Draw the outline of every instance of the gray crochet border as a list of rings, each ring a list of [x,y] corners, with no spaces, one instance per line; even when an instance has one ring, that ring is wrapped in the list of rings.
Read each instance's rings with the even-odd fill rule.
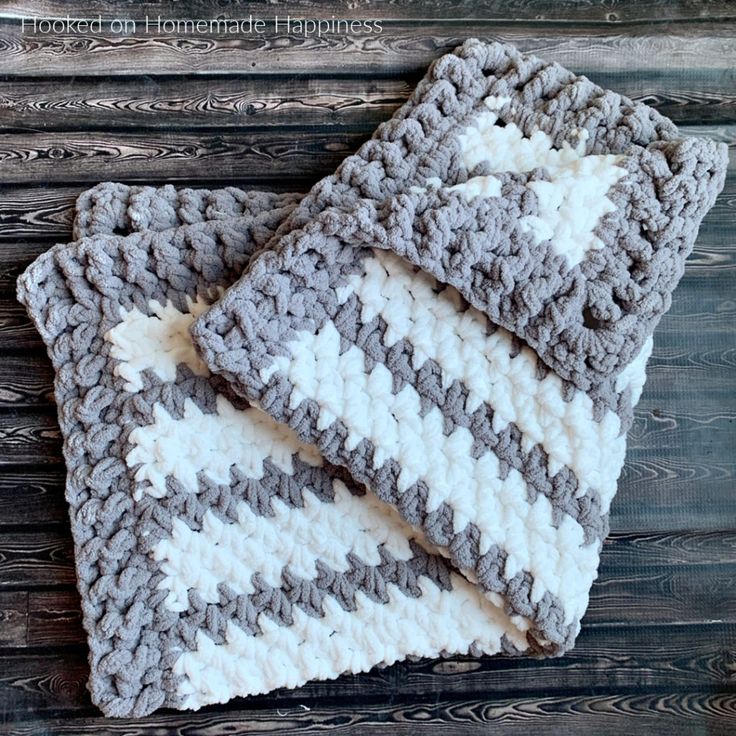
[[[208,189],[176,188],[172,185],[159,186],[129,185],[118,182],[103,182],[79,194],[76,202],[73,229],[74,240],[95,235],[122,235],[149,230],[160,231],[215,220],[223,220],[245,217],[257,218],[269,210],[283,210],[284,220],[305,195],[294,193],[279,193],[230,187],[212,190]],[[261,237],[261,243],[265,243],[268,238]]]

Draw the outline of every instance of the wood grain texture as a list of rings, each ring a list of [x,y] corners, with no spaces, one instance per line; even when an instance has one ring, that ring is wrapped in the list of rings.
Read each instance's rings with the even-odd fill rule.
[[[5,355],[0,360],[0,407],[13,406],[13,407],[50,406],[54,404],[53,387],[53,370],[49,358],[41,353],[35,354],[25,353],[21,355]]]
[[[73,556],[73,546],[68,529],[62,528],[57,530],[41,532],[22,531],[0,536],[0,588],[17,587],[29,588],[40,585],[66,585],[75,583]]]
[[[40,411],[19,413],[14,411],[0,413],[0,467],[7,465],[13,466],[19,464],[55,464],[62,461],[61,448],[61,433],[55,416],[50,411]]]
[[[524,21],[542,22],[551,20],[578,23],[602,22],[623,23],[634,21],[660,22],[709,19],[735,19],[733,5],[727,0],[718,0],[674,2],[670,0],[592,0],[582,3],[577,0],[475,0],[471,6],[464,0],[423,0],[420,4],[410,0],[374,0],[370,2],[356,2],[352,0],[273,0],[254,2],[239,0],[186,0],[139,1],[125,14],[114,0],[89,0],[76,14],[81,17],[95,17],[99,14],[106,19],[121,17],[139,18],[147,15],[178,18],[241,17],[250,13],[266,17],[287,12],[296,17],[321,18],[341,17],[425,20],[435,18],[465,20],[471,17],[515,22]],[[32,0],[20,2],[8,0],[0,10],[0,17],[14,19],[31,16],[64,16],[69,10],[69,4],[61,0]]]
[[[418,79],[330,79],[290,76],[277,79],[238,77],[201,77],[197,78],[144,76],[112,80],[90,79],[51,79],[29,80],[7,79],[0,93],[0,120],[5,128],[21,128],[50,131],[49,116],[53,118],[53,130],[146,128],[163,130],[201,128],[287,127],[315,125],[326,126],[360,126],[370,131],[393,114],[394,110],[407,99]],[[678,96],[684,107],[692,105],[707,107],[714,103],[727,109],[733,103],[727,90],[722,97],[714,90],[716,99],[707,100],[695,91]]]
[[[294,127],[312,125],[349,126],[372,130],[407,99],[420,75],[414,74],[405,77],[333,79],[291,76],[272,79],[236,76],[172,77],[130,77],[111,80],[90,78],[4,79],[0,93],[0,123],[6,130],[33,131],[163,129],[201,128],[236,129],[259,127]],[[736,95],[730,75],[715,76],[695,67],[682,73],[624,74],[600,72],[594,76],[597,83],[652,106],[678,123],[727,122],[734,118]]]
[[[384,73],[419,73],[440,54],[451,50],[470,37],[513,43],[525,52],[533,52],[589,76],[599,71],[648,73],[706,67],[714,74],[728,75],[736,46],[736,39],[728,25],[710,21],[678,24],[655,29],[648,23],[633,23],[620,30],[610,24],[507,25],[478,19],[430,20],[420,22],[386,21],[380,34],[306,37],[271,31],[262,36],[224,35],[155,35],[139,32],[134,35],[92,34],[57,35],[22,32],[19,22],[0,19],[0,51],[4,60],[4,73],[25,76],[54,75],[75,76],[83,69],[86,75],[110,75],[112,63],[116,75],[141,75],[155,69],[158,74],[292,74],[296,68],[301,73],[372,75]]]
[[[64,497],[64,486],[66,471],[63,465],[50,465],[46,467],[15,465],[11,467],[4,467],[0,473],[0,532],[7,528],[30,527],[61,523],[66,525],[68,521],[68,512]]]
[[[638,409],[602,560],[577,648],[562,659],[459,658],[408,663],[185,714],[160,713],[139,722],[101,720],[86,694],[87,658],[64,494],[64,470],[48,357],[21,306],[14,300],[15,278],[43,250],[70,237],[74,200],[86,186],[104,180],[213,187],[239,183],[258,188],[305,190],[359,145],[408,95],[429,61],[469,36],[512,41],[662,111],[689,133],[736,143],[736,6],[728,0],[429,0],[422,2],[189,0],[131,3],[95,0],[82,4],[58,0],[0,3],[0,327],[0,733],[18,736],[109,734],[337,733],[342,735],[487,734],[732,734],[736,732],[736,304],[736,157],[732,157],[727,185],[704,224],[671,310],[657,330],[647,386]],[[261,37],[169,35],[36,35],[20,32],[20,16],[65,14],[93,17],[203,17],[282,16],[384,19],[384,31],[376,36],[305,38],[269,31]]]
[[[87,717],[70,720],[57,717],[42,721],[17,722],[8,725],[7,736],[143,736],[154,732],[171,736],[211,736],[218,734],[266,733],[272,736],[318,736],[328,731],[336,736],[415,736],[419,733],[431,736],[485,736],[490,733],[526,736],[531,733],[630,736],[634,734],[666,734],[670,736],[691,736],[695,733],[706,733],[710,736],[732,736],[732,721],[736,716],[736,695],[729,693],[689,692],[667,692],[647,694],[625,692],[611,695],[550,696],[499,698],[487,695],[475,700],[453,701],[443,697],[426,704],[417,699],[413,705],[360,703],[330,706],[301,703],[272,706],[266,709],[250,710],[244,702],[238,709],[182,715],[157,714],[142,722],[123,722]]]
[[[434,736],[477,736],[498,733],[519,736],[538,733],[625,736],[636,734],[666,734],[670,736],[691,736],[697,732],[712,736],[732,736],[731,726],[736,714],[736,695],[729,693],[691,692],[669,692],[642,694],[635,691],[615,694],[570,696],[560,695],[506,698],[487,696],[474,700],[454,701],[444,698],[425,703],[417,698],[414,704],[341,704],[330,706],[301,703],[287,703],[264,709],[249,709],[246,702],[226,712],[207,711],[184,715],[158,714],[142,722],[122,722],[83,716],[72,721],[57,717],[42,721],[17,722],[8,725],[7,736],[141,736],[154,733],[172,736],[212,736],[220,734],[266,733],[272,736],[318,736],[328,731],[336,736],[415,736],[419,733]]]
[[[172,183],[209,172],[223,181],[237,181],[250,176],[282,178],[296,172],[323,177],[333,171],[343,158],[354,151],[369,135],[360,133],[323,132],[300,136],[285,132],[203,134],[168,131],[159,133],[77,134],[49,133],[7,134],[0,137],[0,164],[4,183],[69,182],[70,178],[77,182],[95,183],[108,178],[112,166],[116,172],[116,179],[121,181],[164,180]]]

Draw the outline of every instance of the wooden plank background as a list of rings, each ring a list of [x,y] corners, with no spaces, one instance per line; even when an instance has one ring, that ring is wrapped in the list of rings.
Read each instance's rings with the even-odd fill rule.
[[[36,255],[70,236],[73,200],[84,188],[101,180],[305,189],[355,148],[406,98],[430,61],[468,36],[515,42],[663,111],[690,133],[736,143],[736,4],[729,0],[477,0],[280,2],[267,3],[208,0],[140,2],[38,0],[0,3],[0,691],[0,732],[14,735],[183,733],[374,734],[596,733],[734,734],[736,728],[736,164],[732,162],[725,190],[705,222],[673,306],[657,332],[648,381],[630,436],[630,447],[602,563],[578,645],[567,657],[546,661],[459,658],[411,663],[184,714],[162,712],[140,722],[107,721],[93,708],[85,691],[87,668],[63,489],[64,474],[49,362],[23,310],[14,300],[14,279]],[[382,20],[381,35],[308,38],[270,32],[258,37],[169,35],[37,34],[22,31],[21,17],[67,15],[81,17],[235,18],[249,15]]]

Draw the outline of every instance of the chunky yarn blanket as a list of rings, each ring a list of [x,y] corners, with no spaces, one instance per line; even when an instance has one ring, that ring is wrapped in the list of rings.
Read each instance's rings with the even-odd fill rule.
[[[54,366],[79,586],[89,643],[92,699],[108,715],[142,716],[161,706],[190,708],[416,657],[468,654],[559,655],[573,645],[585,610],[625,452],[625,434],[643,385],[653,329],[666,310],[703,217],[723,186],[726,148],[702,139],[682,139],[671,122],[652,110],[509,46],[470,41],[434,63],[408,102],[359,151],[305,195],[102,184],[79,197],[74,243],[57,245],[33,263],[19,281],[19,295],[47,345]]]

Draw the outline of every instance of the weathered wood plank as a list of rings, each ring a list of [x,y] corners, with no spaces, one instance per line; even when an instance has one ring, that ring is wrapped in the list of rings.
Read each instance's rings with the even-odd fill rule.
[[[328,79],[291,76],[279,79],[219,77],[130,77],[115,79],[84,78],[80,79],[48,78],[29,80],[4,78],[0,95],[0,124],[5,128],[27,128],[31,130],[77,130],[150,129],[235,128],[240,132],[249,127],[286,127],[316,125],[349,126],[373,129],[407,99],[418,79]],[[707,97],[700,96],[704,107],[730,105],[728,90],[722,98],[718,90],[711,90]],[[683,108],[694,105],[699,93],[694,91],[676,94]]]
[[[243,17],[253,12],[255,17],[270,17],[288,12],[292,17],[368,19],[432,19],[467,20],[469,16],[498,21],[570,21],[578,23],[602,22],[621,23],[642,20],[652,22],[734,18],[733,6],[726,0],[689,0],[682,2],[667,0],[594,0],[582,4],[577,0],[476,0],[470,8],[465,0],[423,0],[422,4],[407,0],[374,0],[369,3],[357,3],[352,0],[289,0],[288,7],[272,3],[250,3],[243,7],[225,5],[217,0],[189,0],[184,6],[177,0],[135,2],[135,10],[125,14],[114,0],[92,0],[85,3],[83,10],[77,10],[78,17],[102,17],[107,20],[124,17],[141,18],[146,15],[173,18]],[[31,16],[66,16],[70,6],[62,0],[31,0],[27,2],[5,2],[0,12],[0,17],[14,19]]]
[[[56,464],[62,461],[61,434],[54,412],[42,411],[20,413],[12,411],[0,414],[0,465],[37,464]]]
[[[0,357],[0,407],[15,407],[52,405],[54,401],[53,392],[53,369],[47,355],[26,353],[22,355],[8,355]]]
[[[0,536],[0,589],[12,586],[25,589],[40,585],[55,585],[74,584],[75,580],[73,557],[73,546],[70,532],[62,527],[57,531],[31,532],[16,532]]]
[[[107,735],[144,736],[154,731],[174,736],[235,733],[264,734],[271,736],[316,736],[328,730],[336,736],[414,736],[420,731],[429,736],[478,736],[502,730],[507,735],[548,734],[627,736],[636,733],[665,733],[669,736],[691,736],[705,727],[709,736],[731,736],[736,704],[735,695],[693,692],[644,694],[634,692],[608,695],[541,696],[505,699],[482,697],[473,701],[451,702],[443,698],[425,704],[417,697],[412,704],[370,704],[363,702],[331,705],[296,703],[256,710],[247,708],[250,701],[239,701],[237,710],[181,714],[157,714],[139,721],[118,721],[91,716],[71,719],[54,717],[47,720],[9,723],[7,736],[88,736]]]
[[[29,591],[28,596],[27,627],[25,643],[29,647],[59,647],[65,645],[76,645],[87,641],[82,626],[82,614],[78,592],[74,589],[62,591]]]
[[[633,23],[620,28],[607,23],[576,25],[501,24],[491,20],[463,19],[461,25],[450,21],[384,22],[382,32],[362,35],[339,34],[320,37],[299,35],[272,28],[262,35],[232,34],[146,34],[140,27],[134,35],[114,35],[106,27],[102,33],[46,34],[23,32],[18,21],[0,20],[0,51],[4,59],[4,74],[77,76],[82,68],[87,75],[140,75],[155,70],[157,74],[237,73],[290,74],[298,67],[301,73],[372,75],[389,70],[396,74],[421,71],[435,58],[471,37],[515,43],[521,50],[532,52],[586,74],[607,71],[648,72],[707,67],[715,74],[727,74],[732,67],[736,43],[729,25],[711,22],[679,23],[654,33],[650,23]]]
[[[8,715],[14,718],[49,715],[56,711],[72,713],[85,710],[91,713],[92,708],[86,686],[89,670],[86,651],[82,648],[66,652],[37,654],[23,657],[7,657],[4,662],[0,659],[0,706],[3,720],[9,720]]]
[[[0,650],[27,648],[58,648],[69,645],[85,645],[86,637],[82,627],[81,605],[78,592],[73,587],[61,590],[0,591]]]
[[[638,692],[730,690],[734,683],[732,646],[735,632],[733,625],[711,624],[698,626],[663,625],[621,628],[615,627],[583,628],[575,649],[562,658],[547,660],[501,657],[470,658],[466,657],[398,663],[392,667],[330,681],[310,683],[300,688],[233,702],[224,709],[234,709],[245,704],[257,710],[273,705],[274,697],[286,707],[300,703],[311,705],[320,699],[337,697],[355,708],[356,700],[392,698],[401,701],[450,696],[455,698],[478,697],[488,698],[488,693],[494,693],[494,699],[512,694],[516,697],[542,692],[549,696],[596,692],[614,694],[634,687]],[[88,671],[84,646],[57,652],[0,655],[0,701],[11,704],[16,716],[62,711],[69,714],[90,709],[84,686]]]
[[[25,644],[28,640],[28,592],[24,591],[11,592],[3,590],[0,594],[0,647],[15,647]]]
[[[736,534],[715,532],[708,534],[682,532],[644,535],[616,534],[605,542],[598,579],[592,589],[589,609],[584,620],[587,625],[618,623],[640,624],[735,621],[729,610],[736,600],[727,601],[736,569]]]
[[[11,468],[4,468],[0,474],[0,533],[4,528],[21,526],[34,527],[49,524],[68,524],[68,511],[64,496],[64,488],[66,473],[65,467],[61,465],[55,466],[51,465],[47,467],[32,466],[28,467],[18,466]]]
[[[127,77],[115,79],[77,78],[3,79],[0,97],[0,124],[6,129],[25,129],[32,131],[147,129],[237,128],[318,125],[349,126],[372,130],[406,100],[418,80],[418,74],[402,78],[329,79],[293,76],[275,79],[260,77],[246,79],[231,77]],[[707,70],[694,69],[674,74],[597,74],[596,82],[652,106],[679,123],[728,122],[736,118],[736,94],[730,81]]]
[[[639,531],[656,530],[718,529],[731,525],[736,515],[736,500],[733,491],[736,475],[736,460],[733,455],[732,446],[716,447],[707,452],[688,453],[687,437],[683,437],[683,448],[659,452],[629,450],[619,484],[619,489],[611,510],[611,528],[617,531],[635,530]]]
[[[334,705],[291,703],[260,709],[251,708],[250,701],[239,701],[233,709],[181,714],[158,714],[136,721],[111,720],[92,715],[73,718],[63,717],[8,723],[7,736],[146,736],[154,732],[175,736],[197,736],[232,733],[267,734],[271,736],[319,736],[327,730],[336,736],[412,736],[420,732],[429,736],[478,736],[501,731],[509,736],[533,734],[567,734],[571,736],[587,736],[592,733],[613,736],[665,733],[669,736],[692,736],[706,729],[708,736],[731,736],[736,709],[736,694],[703,692],[641,694],[635,691],[628,693],[593,695],[547,695],[504,699],[485,696],[475,700],[450,701],[445,698],[433,699],[429,704],[416,697],[410,704],[385,703],[371,704],[364,701]]]
[[[210,171],[223,179],[237,180],[252,176],[273,178],[308,172],[315,176],[327,175],[368,137],[367,133],[318,132],[300,136],[279,130],[266,133],[228,133],[203,135],[171,131],[150,134],[108,133],[65,134],[57,133],[5,134],[0,137],[0,182],[6,184],[45,182],[69,182],[71,171],[76,182],[96,182],[108,179],[113,169],[116,179],[122,181],[148,179],[167,180],[172,183]]]

